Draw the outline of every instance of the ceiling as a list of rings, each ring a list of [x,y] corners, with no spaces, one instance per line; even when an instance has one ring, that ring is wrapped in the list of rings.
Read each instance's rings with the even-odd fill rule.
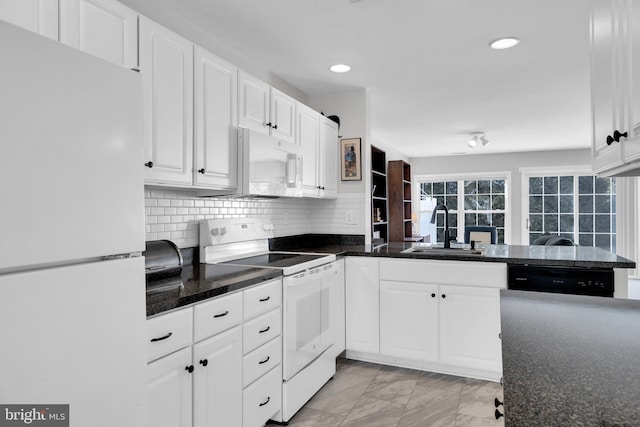
[[[185,17],[309,95],[353,88],[368,88],[370,95],[372,140],[394,148],[409,157],[587,148],[590,143],[589,51],[589,2],[583,0],[182,0],[171,0]],[[515,36],[522,40],[515,48],[501,51],[488,48],[489,42],[504,36]],[[484,131],[491,144],[468,148],[469,132]],[[350,64],[353,71],[343,74],[332,74],[327,68],[334,63]]]

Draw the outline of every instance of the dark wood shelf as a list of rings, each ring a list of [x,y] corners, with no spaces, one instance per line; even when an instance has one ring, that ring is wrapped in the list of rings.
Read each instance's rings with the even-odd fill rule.
[[[410,164],[400,160],[388,161],[387,173],[389,225],[389,241],[394,242],[402,242],[412,238],[412,214],[411,173]]]

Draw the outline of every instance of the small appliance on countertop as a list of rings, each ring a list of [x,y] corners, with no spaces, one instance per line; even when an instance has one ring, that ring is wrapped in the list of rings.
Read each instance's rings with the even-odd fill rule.
[[[183,259],[180,249],[170,240],[146,241],[146,248],[142,255],[145,257],[145,271],[147,284],[151,281],[174,276],[178,276],[182,273]]]

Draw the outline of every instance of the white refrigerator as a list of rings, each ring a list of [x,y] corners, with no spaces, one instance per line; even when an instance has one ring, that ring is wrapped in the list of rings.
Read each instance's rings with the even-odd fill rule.
[[[38,405],[69,404],[69,426],[80,427],[143,426],[146,414],[146,380],[144,244],[142,92],[139,74],[0,21],[0,404]]]

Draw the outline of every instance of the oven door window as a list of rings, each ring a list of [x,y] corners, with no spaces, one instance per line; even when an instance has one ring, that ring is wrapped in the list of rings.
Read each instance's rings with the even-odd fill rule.
[[[285,344],[284,359],[284,379],[288,380],[332,345],[335,339],[334,330],[330,316],[331,284],[336,278],[336,269],[331,263],[329,269],[325,266],[301,274],[284,278],[284,302],[285,306],[283,328],[283,336]]]

